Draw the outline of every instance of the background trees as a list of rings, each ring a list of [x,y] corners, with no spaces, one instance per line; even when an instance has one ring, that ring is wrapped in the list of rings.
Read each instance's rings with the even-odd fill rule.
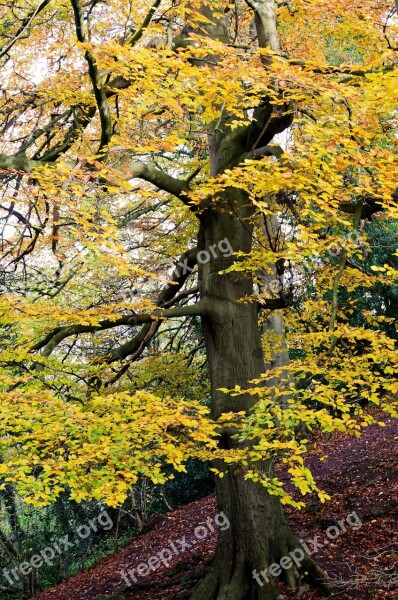
[[[298,2],[279,5],[272,0],[245,2],[72,2],[5,5],[1,55],[5,76],[1,103],[3,145],[0,162],[3,175],[1,316],[3,331],[1,355],[2,476],[33,504],[48,504],[66,489],[74,500],[95,499],[117,506],[141,476],[163,484],[170,474],[167,465],[183,471],[186,459],[216,460],[218,504],[231,518],[232,527],[222,534],[216,563],[194,598],[271,598],[275,592],[272,584],[258,590],[250,571],[279,559],[298,543],[285,524],[279,502],[294,502],[271,472],[274,459],[285,459],[293,482],[304,494],[318,488],[302,459],[307,443],[297,429],[345,430],[355,434],[373,418],[362,414],[359,398],[380,404],[395,415],[396,353],[390,322],[371,301],[374,285],[390,285],[396,276],[393,257],[375,271],[368,268],[373,240],[368,223],[376,215],[393,230],[396,217],[396,11],[390,2]],[[294,361],[272,364],[282,347],[281,331]],[[304,569],[313,577],[321,575],[309,559]],[[300,574],[289,570],[288,583],[294,585]],[[210,385],[204,382],[205,351]],[[369,305],[358,300],[364,289]]]

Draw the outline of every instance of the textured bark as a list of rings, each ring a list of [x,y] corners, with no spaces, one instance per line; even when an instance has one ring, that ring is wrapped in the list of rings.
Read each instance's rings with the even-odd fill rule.
[[[276,20],[277,6],[275,0],[246,0],[247,4],[254,9],[255,13],[256,28],[257,32],[259,45],[264,48],[268,47],[277,53],[281,53],[280,42],[277,27],[277,18]]]
[[[191,596],[191,600],[270,600],[277,597],[277,589],[272,578],[261,587],[253,577],[253,570],[262,571],[300,545],[286,522],[279,501],[270,495],[259,485],[245,480],[242,470],[231,468],[225,476],[216,482],[219,511],[224,511],[231,524],[227,530],[220,532],[218,548],[214,562],[208,574]],[[231,397],[219,391],[219,388],[231,388],[237,384],[245,387],[264,370],[257,305],[239,301],[252,292],[253,283],[250,277],[237,273],[220,275],[220,271],[230,266],[235,257],[216,256],[206,264],[201,264],[199,273],[201,296],[209,308],[206,316],[202,317],[204,334],[208,353],[212,393],[212,414],[215,419],[223,412],[250,410],[254,399],[249,395]],[[227,238],[234,251],[249,251],[252,243],[251,208],[241,190],[230,189],[213,207],[202,213],[199,244],[202,249],[207,249]],[[296,567],[283,572],[288,584],[293,587],[301,581]],[[237,443],[227,431],[221,436],[221,445],[226,448],[235,447]],[[319,575],[316,565],[308,558],[306,568]],[[263,469],[269,471],[270,465],[264,464]]]
[[[253,218],[254,208],[242,190],[228,188],[221,198],[213,199],[198,216],[200,223],[198,250],[207,250],[210,257],[209,262],[199,264],[199,283],[201,299],[207,309],[202,322],[209,363],[212,397],[212,416],[216,419],[224,412],[250,411],[254,400],[249,394],[232,397],[219,391],[220,387],[229,389],[237,385],[247,388],[249,381],[259,376],[265,369],[256,302],[241,302],[253,292],[253,281],[249,275],[237,272],[219,274],[237,260],[233,255],[227,256],[217,250],[223,240],[227,239],[234,252],[250,252],[252,246]],[[231,522],[227,531],[221,531],[215,559],[207,575],[192,594],[191,600],[271,600],[277,597],[277,588],[272,578],[262,586],[253,578],[253,570],[262,571],[300,545],[287,523],[278,500],[269,494],[260,485],[245,480],[243,470],[235,468],[230,469],[224,477],[216,481],[218,506]],[[209,143],[212,176],[239,163],[239,157],[250,148],[251,138],[259,141],[257,133],[263,120],[257,121],[243,136],[239,131],[232,137],[227,127],[218,122],[217,132],[210,132]],[[266,144],[273,136],[273,128],[286,127],[282,122],[271,124],[271,107],[265,106],[258,111],[270,124],[270,130],[260,130]],[[300,581],[300,575],[294,567],[282,572],[290,587],[295,587]],[[226,429],[219,442],[223,448],[235,447],[237,443]],[[316,565],[308,557],[305,568],[311,573],[319,575]],[[269,473],[271,465],[265,464],[261,467]]]
[[[249,380],[259,375],[264,367],[257,316],[257,309],[254,304],[242,303],[238,301],[252,291],[252,281],[238,272],[220,276],[219,271],[229,266],[234,261],[232,257],[218,257],[201,267],[200,276],[201,297],[207,299],[211,308],[209,316],[202,319],[209,361],[212,392],[212,410],[214,418],[227,411],[248,410],[253,402],[251,396],[239,396],[232,398],[218,391],[219,388],[230,388],[237,384],[246,387]],[[255,598],[260,589],[250,573],[252,569],[266,566],[270,558],[273,540],[289,536],[279,506],[260,488],[243,480],[242,474],[232,470],[222,479],[217,481],[217,493],[219,509],[224,511],[231,523],[231,527],[226,531],[220,533],[219,547],[215,563],[207,578],[191,598],[195,600]],[[250,215],[250,209],[240,191],[230,190],[222,205],[202,216],[200,243],[204,249],[227,238],[234,251],[249,251],[251,246],[251,227],[247,219]],[[226,432],[221,443],[226,447],[231,447],[234,443]]]

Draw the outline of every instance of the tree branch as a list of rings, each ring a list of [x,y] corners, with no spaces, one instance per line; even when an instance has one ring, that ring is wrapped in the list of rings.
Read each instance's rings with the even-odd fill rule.
[[[138,314],[132,315],[126,315],[116,320],[108,319],[103,320],[94,325],[76,325],[68,326],[58,329],[57,333],[52,332],[52,337],[43,350],[42,355],[46,357],[50,356],[53,351],[62,341],[70,336],[101,331],[125,325],[133,326],[142,324],[151,323],[155,321],[188,316],[203,316],[206,312],[204,303],[198,302],[197,304],[169,309],[157,309],[151,313]],[[32,347],[32,350],[38,350],[43,348],[43,341]]]
[[[245,158],[259,159],[268,156],[273,156],[278,159],[281,159],[284,151],[278,144],[271,144],[253,149]]]
[[[160,316],[156,310],[157,314],[131,315],[126,315],[116,320],[104,320],[95,325],[88,326],[78,325],[54,328],[46,337],[31,348],[31,351],[38,351],[44,348],[43,355],[48,357],[60,342],[72,335],[94,332],[126,325],[135,325],[139,324],[152,323],[160,318],[162,319],[171,317],[165,314],[165,310]],[[176,303],[183,295],[177,295],[185,283],[197,262],[197,250],[194,248],[185,252],[176,262],[171,281],[165,287],[160,294],[156,303],[160,310],[169,307],[171,303]],[[200,311],[202,307],[199,303],[185,307],[181,307],[183,311],[188,310],[188,314],[176,315],[173,316],[189,316],[189,312],[194,307]],[[132,348],[136,347],[136,340],[138,336],[141,343],[140,333],[132,340],[123,346],[131,344]],[[186,297],[188,290],[183,294]]]
[[[149,10],[141,25],[138,30],[132,32],[131,37],[127,37],[126,41],[130,44],[134,45],[140,40],[144,33],[146,29],[149,25],[154,15],[162,0],[155,0],[153,4]]]
[[[91,122],[96,113],[97,109],[96,105],[88,107],[83,106],[81,107],[76,107],[73,112],[74,118],[73,122],[67,131],[63,139],[41,156],[40,153],[43,149],[43,147],[34,155],[33,159],[51,163],[55,161],[69,150],[82,132]]]
[[[159,296],[156,304],[162,308],[167,308],[181,299],[198,291],[198,289],[194,288],[178,294],[179,291],[183,286],[187,280],[192,270],[197,263],[197,247],[187,251],[176,261],[172,276],[171,282],[163,289]],[[132,339],[115,349],[107,355],[105,359],[108,364],[126,358],[130,356],[128,366],[140,356],[145,348],[155,335],[159,328],[162,321],[157,320],[143,327],[139,333]]]
[[[153,184],[160,189],[164,191],[172,194],[181,200],[194,212],[196,207],[189,203],[188,200],[187,194],[190,190],[188,183],[186,181],[175,178],[157,168],[137,160],[126,168],[127,178],[139,178]]]
[[[346,248],[344,248],[341,254],[338,270],[333,280],[332,293],[332,309],[328,327],[328,331],[330,332],[330,346],[328,351],[328,355],[332,354],[333,351],[337,344],[338,340],[337,336],[333,332],[336,323],[338,312],[339,290],[339,286],[347,264],[348,256],[348,252]],[[360,200],[357,204],[356,211],[353,222],[353,230],[357,230],[359,228],[363,205],[363,200]]]
[[[308,71],[321,74],[345,74],[354,77],[364,77],[368,74],[375,73],[386,73],[392,71],[396,68],[395,65],[390,65],[358,69],[357,66],[348,67],[341,67],[329,65],[322,66],[311,64],[310,62],[299,60],[294,60],[288,59],[289,64],[297,66],[301,66]]]
[[[22,22],[22,23],[15,35],[9,43],[4,47],[0,49],[0,58],[6,55],[14,45],[21,37],[26,30],[30,27],[35,17],[50,4],[51,0],[43,0]]]
[[[44,164],[42,161],[32,160],[27,157],[23,154],[19,156],[8,156],[0,153],[0,169],[6,171],[16,171],[20,172],[31,173],[36,168]]]
[[[100,153],[107,147],[112,137],[112,120],[107,97],[105,90],[101,83],[99,71],[94,56],[87,49],[85,53],[85,58],[88,64],[88,70],[91,81],[93,85],[94,93],[100,116],[101,128],[101,138],[99,152]],[[80,43],[86,43],[86,38],[84,28],[83,14],[79,0],[71,0],[71,2],[75,18],[76,35]]]
[[[280,41],[277,29],[277,8],[275,0],[246,0],[246,2],[255,12],[255,19],[258,41],[260,48],[268,48],[281,55]]]
[[[126,167],[125,179],[139,178],[153,184],[160,189],[177,197],[195,213],[197,207],[189,202],[187,194],[190,190],[189,185],[186,181],[171,176],[157,168],[137,160]],[[30,159],[24,155],[14,157],[0,154],[0,170],[31,173],[37,168],[53,161],[44,159],[36,160]]]

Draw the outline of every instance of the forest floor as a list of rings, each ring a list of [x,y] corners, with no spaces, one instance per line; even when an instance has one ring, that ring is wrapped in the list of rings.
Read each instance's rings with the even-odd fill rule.
[[[398,476],[397,461],[398,421],[382,414],[385,427],[369,426],[360,438],[349,438],[341,434],[319,440],[312,448],[306,461],[320,485],[333,499],[323,504],[313,497],[308,500],[306,508],[300,511],[290,508],[286,512],[292,527],[302,540],[313,540],[316,535],[319,546],[313,556],[330,577],[333,587],[333,597],[339,600],[398,600],[398,543],[397,539],[398,505]],[[215,551],[218,531],[211,532],[207,524],[217,514],[215,496],[210,496],[153,519],[139,536],[116,554],[100,561],[92,568],[75,576],[52,588],[35,596],[35,600],[173,600],[188,598],[190,585],[201,578]],[[177,555],[173,552],[168,566],[162,564],[145,576],[134,575],[136,583],[129,576],[130,587],[121,576],[161,551],[171,547],[184,536],[187,547]],[[288,593],[281,582],[281,599],[320,600],[325,596],[304,586],[295,593]],[[355,511],[362,524],[359,528],[349,527],[345,521],[345,530],[337,524]],[[200,524],[209,530],[206,538],[199,541],[193,533]],[[333,536],[340,530],[339,536],[332,540],[326,534],[329,527]],[[358,523],[355,517],[351,517],[351,522]]]

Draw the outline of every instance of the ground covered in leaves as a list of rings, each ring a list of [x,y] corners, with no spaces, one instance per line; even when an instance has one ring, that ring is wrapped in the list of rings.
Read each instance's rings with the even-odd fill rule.
[[[398,420],[383,417],[386,427],[371,426],[367,429],[359,439],[338,435],[317,442],[306,460],[321,486],[333,499],[323,505],[315,498],[309,500],[306,509],[300,511],[288,509],[287,514],[293,528],[302,540],[313,540],[315,535],[320,545],[314,557],[330,576],[333,587],[333,596],[341,600],[369,600],[398,599],[397,551],[398,483],[397,456]],[[190,587],[201,578],[214,553],[216,544],[216,530],[212,533],[205,523],[217,513],[215,498],[211,496],[164,515],[157,516],[137,538],[115,555],[102,560],[96,566],[69,579],[57,586],[35,596],[35,600],[173,600],[188,598]],[[162,564],[147,576],[140,577],[129,587],[122,575],[182,538],[184,535],[187,545],[183,552],[173,555],[168,567]],[[332,540],[327,537],[326,531],[353,512],[357,513],[363,526],[355,530],[349,527]],[[288,593],[281,584],[281,598],[299,598],[303,600],[320,600],[324,596],[304,586],[294,594]],[[200,541],[193,532],[200,524],[208,529],[208,536]]]

